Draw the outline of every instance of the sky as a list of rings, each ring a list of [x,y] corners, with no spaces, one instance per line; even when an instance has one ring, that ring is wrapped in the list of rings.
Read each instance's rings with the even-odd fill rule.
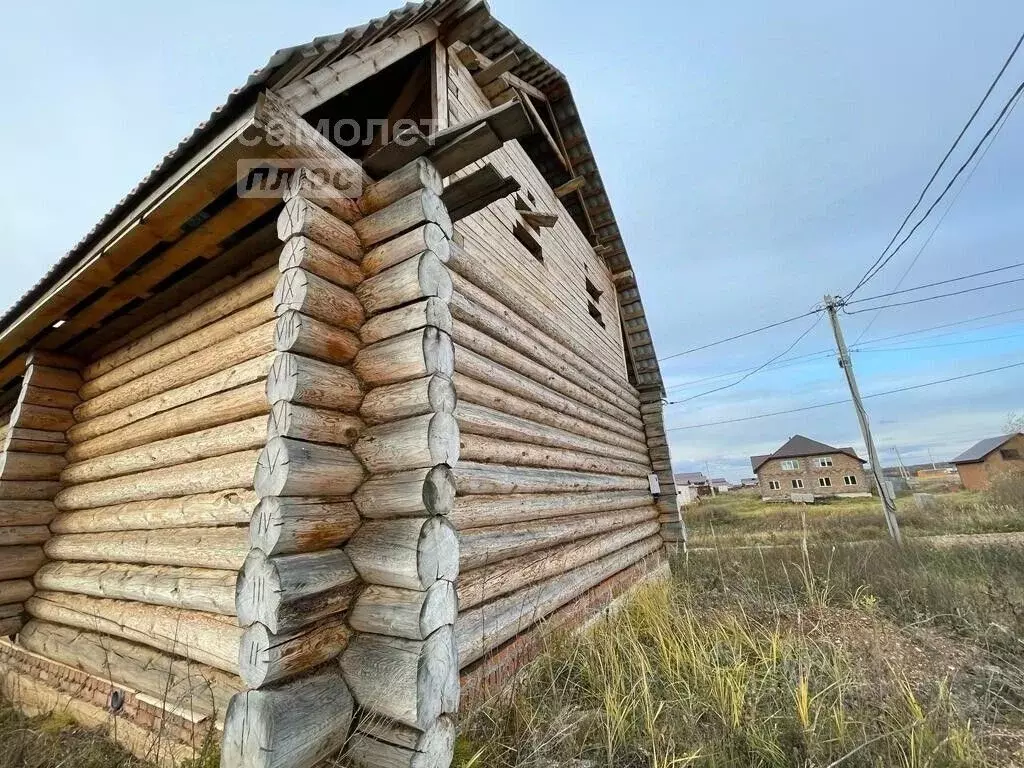
[[[659,354],[662,358],[813,309],[826,293],[846,294],[880,253],[1024,29],[1024,6],[1015,1],[812,2],[803,0],[668,3],[661,0],[491,0],[493,12],[568,76],[638,278]],[[4,3],[6,29],[0,64],[8,73],[5,114],[0,127],[11,183],[0,186],[4,240],[0,304],[10,305],[74,244],[181,139],[275,50],[340,30],[391,10],[397,1],[294,0],[283,13],[279,2],[63,2]],[[946,460],[981,438],[999,433],[1009,411],[1024,411],[1024,367],[876,398],[870,395],[1024,361],[1024,282],[930,302],[841,317],[883,462]],[[740,374],[781,354],[814,321],[813,317],[662,362],[668,397],[666,419],[676,471],[704,470],[735,480],[750,474],[748,456],[772,451],[794,434],[865,451],[850,403],[755,419],[750,417],[848,398],[828,323],[823,319],[775,366],[739,382]],[[973,164],[932,218],[857,298],[892,291],[916,255],[906,288],[1024,261],[1024,108],[1009,117],[975,168]],[[1022,50],[952,160],[958,168],[1024,75]],[[902,298],[1024,277],[1021,268]],[[988,318],[913,335],[907,333],[984,316]]]

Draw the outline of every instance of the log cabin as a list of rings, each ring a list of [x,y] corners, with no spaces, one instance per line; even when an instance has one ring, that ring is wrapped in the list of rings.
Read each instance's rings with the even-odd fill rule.
[[[135,752],[171,765],[212,735],[220,745],[223,768],[306,768],[344,749],[353,766],[449,766],[457,716],[537,653],[547,632],[579,626],[632,588],[667,572],[667,549],[682,536],[662,412],[663,386],[634,273],[567,82],[562,74],[474,0],[426,0],[352,29],[279,52],[176,148],[5,314],[0,324],[0,616],[2,693],[30,713],[62,708],[89,725],[117,721],[116,736]]]

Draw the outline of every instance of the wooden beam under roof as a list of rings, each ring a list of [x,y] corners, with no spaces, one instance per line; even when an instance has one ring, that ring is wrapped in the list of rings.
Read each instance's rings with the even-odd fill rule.
[[[125,280],[118,282],[89,305],[76,313],[60,327],[49,332],[39,344],[43,349],[57,349],[88,328],[96,326],[127,303],[140,296],[145,297],[151,289],[197,258],[213,259],[224,250],[220,243],[279,204],[279,197],[242,195],[162,252],[153,261]],[[335,147],[274,93],[268,91],[259,96],[254,112],[253,124],[269,133],[266,145],[276,144],[278,159],[313,165],[319,170],[332,169],[332,181],[357,193],[370,181],[360,165]],[[354,196],[350,202],[355,207]]]
[[[517,192],[520,188],[520,183],[511,177],[502,177],[492,164],[488,163],[474,172],[451,183],[443,192],[442,199],[453,221],[458,221],[484,208],[494,202]]]
[[[474,116],[466,121],[437,132],[424,138],[417,127],[383,147],[365,160],[363,166],[379,179],[419,157],[431,151],[431,160],[436,160],[438,154],[448,149],[448,145],[464,140],[471,134],[482,136],[481,126],[485,126],[498,141],[491,151],[505,142],[532,133],[535,128],[524,106],[518,101],[500,106]],[[484,155],[480,155],[441,175],[447,175]]]
[[[438,38],[438,24],[433,21],[424,21],[341,59],[282,87],[280,93],[290,107],[300,114],[304,114],[356,85]]]
[[[510,72],[506,71],[492,81],[481,87],[488,99],[509,87],[516,88],[542,101],[547,101],[547,96],[541,91],[531,84]],[[479,72],[491,66],[494,62],[465,43],[457,42],[450,46],[452,50],[471,73]],[[495,84],[498,79],[503,79],[503,82]]]
[[[544,137],[550,148],[565,170],[571,171],[571,165],[545,124],[535,106],[532,102],[530,96],[526,94],[521,94],[521,98],[538,129]]]
[[[582,188],[586,185],[586,179],[582,174],[561,185],[553,189],[554,194],[559,198],[564,197]]]
[[[477,85],[482,88],[491,83],[507,72],[513,67],[520,63],[519,57],[514,50],[509,50],[489,65],[484,67],[474,74],[473,78]]]
[[[262,197],[244,197],[236,200],[222,211],[181,239],[138,272],[115,284],[92,303],[76,313],[58,328],[52,330],[39,342],[42,349],[57,349],[85,330],[94,327],[133,299],[147,296],[151,289],[189,263],[200,258],[208,260],[220,255],[224,250],[219,243],[280,203],[279,199]]]

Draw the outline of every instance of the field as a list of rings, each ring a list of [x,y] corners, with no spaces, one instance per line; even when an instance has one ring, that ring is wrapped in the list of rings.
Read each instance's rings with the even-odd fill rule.
[[[797,544],[805,535],[810,544],[844,543],[885,539],[887,535],[877,498],[839,499],[807,505],[780,503],[764,504],[756,492],[738,490],[683,508],[691,546],[697,548]],[[1013,499],[1014,489],[999,490],[1000,496],[962,491],[930,495],[930,506],[920,507],[911,494],[897,499],[897,514],[903,534],[911,537],[1024,532],[1024,515]]]
[[[1024,531],[1024,484],[1019,480],[985,494],[952,494],[938,498],[935,508],[921,511],[910,498],[899,503],[908,546],[899,552],[886,541],[875,501],[857,500],[808,507],[766,506],[746,495],[729,495],[687,511],[691,547],[674,555],[672,581],[646,586],[619,610],[577,635],[553,636],[546,653],[463,723],[456,762],[458,768],[645,768],[761,766],[804,768],[908,768],[1024,765],[1024,552],[1015,533]],[[101,736],[77,729],[60,717],[28,720],[0,705],[0,768],[149,768],[112,747]]]

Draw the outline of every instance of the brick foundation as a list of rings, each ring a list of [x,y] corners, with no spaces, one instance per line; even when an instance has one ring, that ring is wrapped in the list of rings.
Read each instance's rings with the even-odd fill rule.
[[[208,717],[194,722],[186,715],[172,712],[134,690],[37,655],[4,640],[0,642],[0,692],[28,715],[32,716],[63,712],[84,726],[105,729],[108,735],[139,758],[170,766],[196,756],[201,751],[212,723]],[[116,714],[110,710],[109,703],[115,690],[123,694],[123,705]]]
[[[616,574],[549,616],[540,623],[520,634],[463,671],[461,677],[461,695],[460,712],[467,713],[506,687],[509,681],[531,660],[535,658],[543,651],[547,639],[554,631],[570,631],[581,628],[606,610],[614,610],[613,603],[634,588],[653,578],[658,578],[666,573],[668,565],[665,549],[661,549],[643,560]]]

